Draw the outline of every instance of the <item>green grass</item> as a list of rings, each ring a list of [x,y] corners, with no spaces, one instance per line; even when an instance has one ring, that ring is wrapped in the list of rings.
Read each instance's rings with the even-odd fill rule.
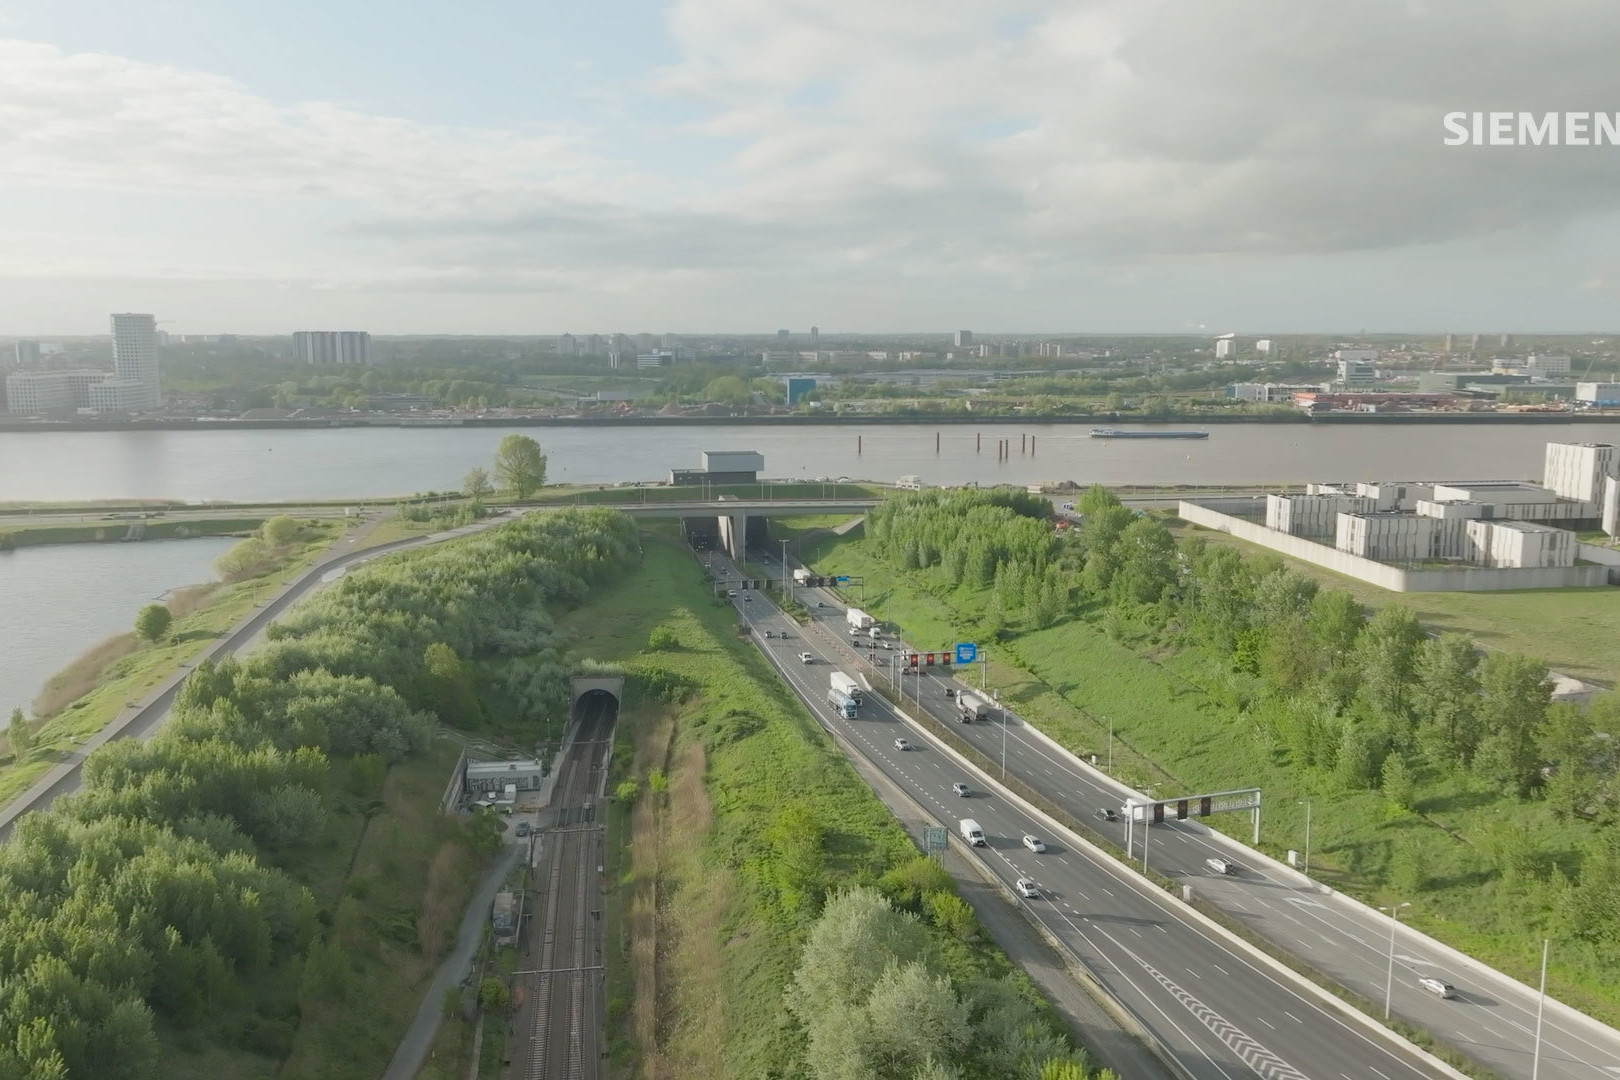
[[[0,805],[18,796],[66,756],[68,751],[112,722],[123,710],[143,696],[247,615],[260,600],[265,600],[318,559],[344,528],[340,522],[321,521],[305,525],[307,543],[290,555],[280,568],[260,578],[214,587],[200,607],[176,620],[164,642],[137,645],[97,674],[86,672],[83,677],[88,689],[66,707],[46,718],[35,732],[35,745],[20,763],[8,757],[0,768]],[[74,679],[75,663],[62,674]]]
[[[1295,766],[1258,714],[1239,710],[1238,701],[1253,688],[1198,650],[1179,651],[1140,641],[1122,645],[1085,617],[990,646],[989,680],[1019,714],[1078,754],[1107,758],[1109,719],[1114,721],[1114,772],[1137,788],[1153,782],[1159,795],[1261,787],[1265,801],[1261,848],[1276,858],[1304,847],[1304,799],[1312,799],[1312,876],[1369,903],[1414,900],[1410,923],[1524,981],[1535,982],[1542,933],[1550,930],[1549,885],[1505,883],[1480,849],[1488,827],[1505,820],[1526,826],[1546,859],[1571,869],[1592,827],[1556,822],[1540,804],[1516,802],[1462,778],[1441,778],[1420,770],[1416,813],[1391,818],[1377,792],[1341,790],[1335,783]],[[921,575],[901,573],[875,560],[854,541],[834,544],[817,565],[824,571],[867,576],[864,608],[903,627],[913,640],[927,644],[949,642],[980,617],[981,596],[969,589],[931,591]],[[1548,991],[1611,1024],[1620,1019],[1620,993],[1611,962],[1574,943],[1554,950]],[[1415,889],[1395,891],[1394,851],[1401,844],[1416,845],[1422,880]],[[1246,843],[1251,839],[1247,818],[1215,818],[1209,822]]]
[[[1409,607],[1429,630],[1465,632],[1487,649],[1522,653],[1546,661],[1552,669],[1607,687],[1614,686],[1620,671],[1620,588],[1551,589],[1476,593],[1395,593],[1219,532],[1184,526],[1174,531],[1237,547],[1245,553],[1277,556],[1290,566],[1330,586],[1348,590],[1362,603],[1374,609],[1394,604]]]
[[[636,688],[648,677],[678,677],[697,689],[675,709],[669,813],[679,822],[701,814],[694,802],[707,802],[709,817],[702,830],[675,829],[676,842],[659,885],[659,906],[672,924],[670,1001],[662,1003],[672,1021],[661,1049],[679,1076],[768,1076],[792,1072],[800,1047],[781,999],[814,913],[783,908],[771,852],[761,835],[783,806],[799,800],[815,807],[825,833],[828,883],[874,882],[885,870],[915,856],[917,849],[762,657],[735,633],[735,614],[711,595],[690,552],[647,536],[643,567],[567,618],[579,654],[626,663]],[[939,942],[954,976],[999,976],[1011,971],[999,949]],[[633,690],[621,715],[621,741],[656,722],[672,708]],[[645,652],[646,635],[659,624],[674,627],[683,645],[677,651]],[[623,898],[635,884],[620,873],[609,894],[608,928],[623,927]],[[630,983],[622,951],[610,965],[609,997],[622,1003]],[[682,790],[685,764],[701,761],[702,800]],[[681,837],[693,838],[692,851],[679,851]]]

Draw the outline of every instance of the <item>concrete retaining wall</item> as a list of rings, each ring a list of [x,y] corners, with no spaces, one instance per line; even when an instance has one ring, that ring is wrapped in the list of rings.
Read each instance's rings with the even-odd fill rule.
[[[1177,513],[1183,520],[1258,544],[1302,560],[1397,592],[1485,591],[1603,586],[1609,584],[1610,569],[1608,565],[1534,568],[1467,568],[1436,570],[1407,570],[1348,553],[1303,538],[1282,533],[1200,503],[1181,501]],[[1248,500],[1245,505],[1255,513],[1265,505],[1259,500]],[[1582,545],[1581,558],[1587,558],[1587,545]],[[1227,499],[1223,508],[1237,509]]]

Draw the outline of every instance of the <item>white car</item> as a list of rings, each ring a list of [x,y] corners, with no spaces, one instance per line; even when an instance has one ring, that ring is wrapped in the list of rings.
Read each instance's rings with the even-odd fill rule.
[[[1022,897],[1029,899],[1036,899],[1040,898],[1040,893],[1036,884],[1032,879],[1026,878],[1019,878],[1015,884],[1015,888]]]
[[[812,664],[814,659],[811,653],[807,652],[802,652],[798,654],[799,661],[804,664]]]
[[[1419,980],[1419,984],[1423,989],[1440,997],[1447,999],[1455,997],[1455,988],[1443,980],[1432,977],[1424,977]]]
[[[952,784],[953,794],[959,797],[968,797],[971,793],[967,784],[959,782]]]
[[[911,749],[911,745],[908,740],[902,737],[894,739],[894,745],[897,750],[903,751],[907,751]]]
[[[1022,844],[1030,851],[1037,854],[1044,853],[1047,849],[1045,843],[1039,838],[1033,835],[1026,834],[1022,838]]]
[[[1205,866],[1213,873],[1220,875],[1231,875],[1236,873],[1236,866],[1228,860],[1216,857],[1212,857],[1205,860]]]

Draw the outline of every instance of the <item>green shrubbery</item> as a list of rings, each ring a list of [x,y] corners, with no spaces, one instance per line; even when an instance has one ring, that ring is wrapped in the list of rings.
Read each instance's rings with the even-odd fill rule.
[[[590,586],[624,570],[637,548],[628,520],[607,511],[565,511],[530,519],[349,575],[271,628],[271,642],[250,660],[202,664],[185,683],[163,732],[149,741],[118,740],[100,749],[85,763],[83,793],[24,818],[0,856],[0,1077],[149,1077],[157,1062],[156,1020],[261,1053],[286,1054],[294,1030],[283,1014],[323,1006],[343,990],[351,960],[330,947],[310,893],[270,862],[289,862],[323,830],[335,758],[354,759],[337,783],[379,785],[383,767],[425,747],[437,715],[450,724],[476,717],[477,703],[465,665],[512,661],[496,697],[535,710],[522,718],[537,722],[567,697],[551,610],[578,602]],[[415,940],[408,917],[400,932]],[[222,1016],[247,1016],[224,1026]]]

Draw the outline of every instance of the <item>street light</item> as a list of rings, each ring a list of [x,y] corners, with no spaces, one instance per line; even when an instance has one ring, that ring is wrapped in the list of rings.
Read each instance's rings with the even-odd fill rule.
[[[781,559],[782,571],[782,593],[785,600],[791,600],[791,595],[789,591],[788,582],[787,548],[789,543],[789,539],[782,539],[780,542],[782,546],[782,555]]]
[[[1540,992],[1538,1001],[1537,1020],[1533,1061],[1532,1080],[1538,1080],[1543,1017],[1546,994],[1546,978],[1548,955],[1550,947],[1550,939],[1544,939],[1544,945],[1541,972]]]
[[[1379,910],[1389,912],[1391,919],[1388,960],[1388,970],[1386,982],[1386,1002],[1384,1016],[1385,1020],[1389,1019],[1391,1007],[1393,980],[1395,935],[1398,924],[1398,910],[1411,905],[1409,901],[1387,908],[1380,906]]]
[[[1306,808],[1305,832],[1304,859],[1303,873],[1309,877],[1309,866],[1311,839],[1311,800],[1307,797],[1303,802]]]
[[[1109,727],[1107,759],[1107,771],[1112,775],[1112,753],[1114,737],[1114,721],[1112,717],[1107,718]]]

